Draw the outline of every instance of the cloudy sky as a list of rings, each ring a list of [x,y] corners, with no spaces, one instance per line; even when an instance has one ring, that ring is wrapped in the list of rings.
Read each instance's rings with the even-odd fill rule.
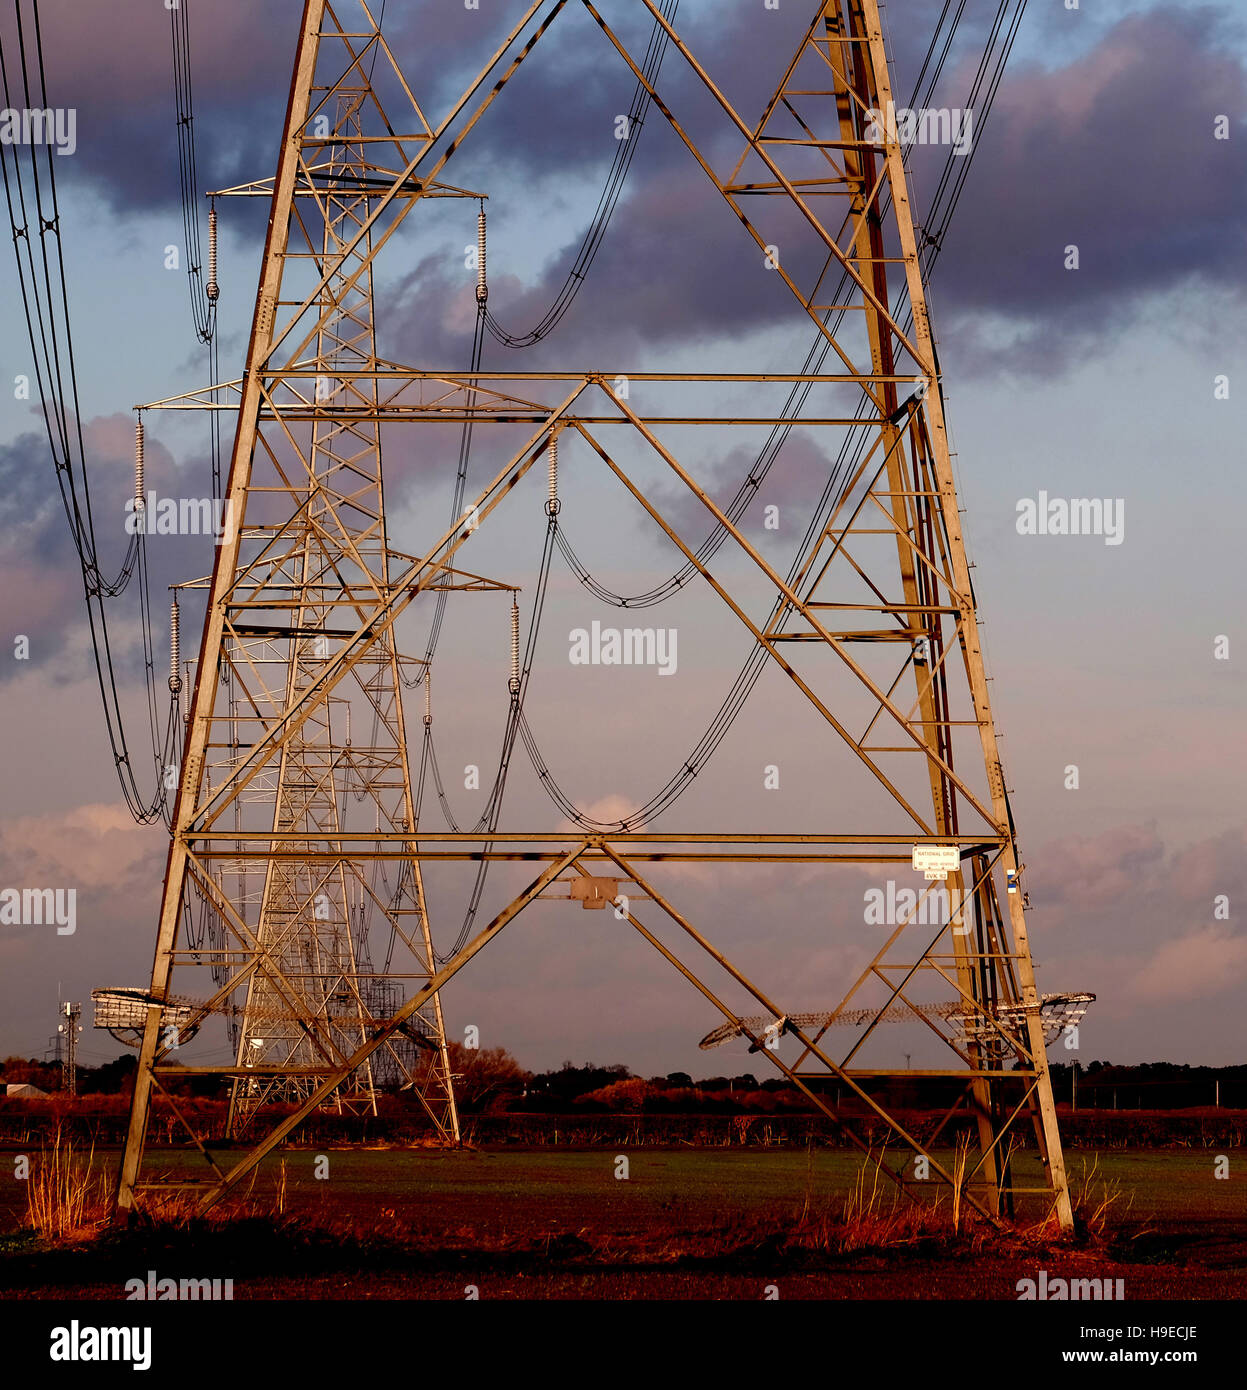
[[[1100,997],[1083,1026],[1082,1059],[1242,1062],[1247,959],[1243,733],[1243,454],[1247,23],[1231,3],[1032,0],[930,286],[958,479],[1002,747],[1034,911],[1029,920],[1042,989],[1091,989]],[[79,928],[0,927],[0,1053],[41,1054],[61,999],[147,978],[167,840],[160,828],[135,827],[117,792],[88,645],[81,581],[36,409],[0,391],[0,686],[5,792],[0,810],[0,886],[74,886]],[[166,247],[181,244],[168,14],[150,0],[42,0],[49,100],[77,110],[77,150],[57,163],[84,433],[104,569],[125,550],[120,511],[131,484],[132,407],[206,383],[206,354],[193,338],[184,272],[165,269]],[[798,371],[810,328],[675,136],[656,117],[647,122],[622,201],[587,285],[555,335],[524,357],[524,368]],[[599,195],[634,82],[580,3],[571,4],[444,174],[490,196],[491,309],[513,331],[531,326],[559,291]],[[750,1067],[742,1051],[699,1055],[694,1042],[717,1020],[660,959],[609,915],[543,905],[507,931],[445,993],[452,1034],[471,1023],[533,1068],[591,1059],[655,1071]],[[535,672],[528,714],[559,780],[605,819],[645,802],[693,747],[749,650],[748,636],[702,593],[683,593],[648,619],[680,628],[679,676],[569,669],[561,633],[619,613],[599,606],[556,564],[549,638]],[[690,917],[792,1010],[818,1008],[863,960],[862,876],[833,885],[811,871],[687,872],[678,880]],[[215,189],[272,173],[300,6],[292,0],[200,0],[191,10],[201,183]],[[734,829],[758,822],[761,766],[789,769],[766,828],[847,828],[854,810],[838,800],[825,728],[798,724],[783,677],[769,672],[705,775],[669,820],[673,829]],[[474,309],[462,248],[476,236],[474,203],[422,203],[377,268],[380,351],[421,366],[465,367]],[[677,28],[747,120],[759,114],[809,19],[814,0],[681,0]],[[435,124],[521,10],[516,0],[389,0],[384,28],[420,102]],[[506,611],[497,604],[452,620],[439,664],[439,751],[445,768],[494,761],[505,707]],[[630,593],[679,567],[669,543],[601,480],[569,475],[565,527],[605,584]],[[442,435],[417,448],[386,440],[393,544],[408,551],[441,528],[453,475],[455,439]],[[263,234],[264,204],[234,199],[222,208],[221,374],[240,372]],[[822,483],[819,442],[797,429],[759,499],[792,516],[786,535],[749,534],[783,568]],[[161,492],[201,495],[209,485],[203,421],[149,416],[148,477]],[[1123,499],[1124,538],[1019,535],[1017,504],[1039,495]],[[669,53],[659,88],[716,160],[732,161],[736,139]],[[481,568],[530,587],[541,540],[539,496],[482,552]],[[889,4],[897,91],[909,93],[940,6],[933,0]],[[109,610],[131,736],[147,747],[133,591]],[[972,0],[934,104],[959,105],[996,3]],[[12,258],[0,262],[0,382],[31,372]],[[728,496],[749,468],[754,441],[690,445],[690,460],[715,496]],[[150,541],[154,592],[210,568],[209,545],[173,536]],[[559,825],[528,766],[517,767],[502,828]],[[602,12],[641,48],[648,28],[638,0],[602,0]],[[462,912],[463,881],[432,884],[440,929],[453,938]],[[934,189],[929,151],[914,152],[914,196],[920,219]],[[110,1037],[87,1034],[88,1061],[116,1055]],[[459,814],[473,820],[481,803],[451,780]],[[485,368],[518,365],[491,344]]]

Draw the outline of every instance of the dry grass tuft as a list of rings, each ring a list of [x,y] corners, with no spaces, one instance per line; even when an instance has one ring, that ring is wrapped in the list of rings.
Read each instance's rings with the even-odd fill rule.
[[[107,1224],[110,1212],[108,1184],[105,1175],[96,1168],[94,1146],[89,1149],[85,1157],[75,1153],[72,1141],[64,1136],[58,1125],[51,1147],[46,1147],[37,1155],[27,1186],[27,1224],[36,1234],[55,1243],[77,1244],[94,1238]]]
[[[1110,1212],[1123,1197],[1120,1180],[1109,1181],[1100,1175],[1098,1154],[1088,1168],[1087,1159],[1082,1159],[1082,1171],[1079,1179],[1070,1181],[1070,1196],[1077,1228],[1080,1233],[1098,1240],[1104,1238]],[[1127,1213],[1133,1201],[1131,1196],[1122,1212],[1118,1213],[1119,1218]]]
[[[790,1248],[845,1254],[873,1249],[884,1250],[928,1241],[961,1243],[966,1222],[960,1186],[954,1191],[951,1203],[944,1200],[945,1194],[937,1191],[932,1201],[913,1201],[898,1187],[886,1183],[879,1165],[867,1159],[859,1169],[853,1184],[838,1211],[829,1204],[820,1211],[812,1210],[810,1176],[802,1206],[794,1222],[784,1230],[785,1244]],[[953,1174],[959,1185],[964,1181],[969,1148],[959,1146]],[[983,1239],[987,1228],[975,1235],[972,1245]]]

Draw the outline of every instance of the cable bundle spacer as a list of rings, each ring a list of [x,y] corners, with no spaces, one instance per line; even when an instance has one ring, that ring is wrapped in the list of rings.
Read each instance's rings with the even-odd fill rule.
[[[478,212],[478,275],[476,291],[477,304],[484,305],[488,297],[488,291],[486,269],[486,215],[483,205]]]

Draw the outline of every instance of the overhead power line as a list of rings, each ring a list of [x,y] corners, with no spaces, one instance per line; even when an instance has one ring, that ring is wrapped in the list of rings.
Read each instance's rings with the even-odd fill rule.
[[[181,732],[174,699],[163,731],[156,710],[144,536],[140,527],[131,534],[117,577],[107,581],[101,574],[82,426],[53,146],[33,141],[26,144],[0,144],[0,164],[31,356],[55,476],[80,566],[94,663],[112,757],[129,811],[139,823],[150,823],[165,816],[164,768],[176,760]],[[144,662],[157,786],[149,795],[139,787],[121,711],[105,602],[123,593],[136,571],[140,574],[140,606],[144,619]],[[0,75],[6,108],[49,109],[38,0],[14,0],[17,60],[0,45]]]

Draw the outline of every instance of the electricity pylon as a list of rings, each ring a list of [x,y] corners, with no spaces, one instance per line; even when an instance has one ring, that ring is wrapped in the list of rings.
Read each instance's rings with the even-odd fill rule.
[[[234,983],[255,976],[243,1037],[279,1013],[314,1035],[295,1054],[291,1030],[268,1065],[286,1086],[298,1071],[308,1093],[204,1191],[214,1202],[406,1031],[462,967],[539,898],[568,897],[616,911],[866,1154],[884,1166],[861,1127],[828,1098],[838,1088],[872,1124],[923,1158],[932,1183],[885,1170],[909,1197],[949,1184],[987,1221],[997,1221],[1024,1191],[1010,1156],[1022,1122],[1032,1124],[1054,1215],[1069,1230],[1072,1214],[1045,1051],[1045,1022],[1029,949],[1014,828],[993,723],[902,147],[886,121],[893,98],[876,0],[824,0],[759,121],[749,125],[652,0],[636,0],[743,146],[735,167],[719,169],[656,89],[648,71],[591,0],[535,0],[437,127],[428,125],[367,9],[358,33],[343,29],[326,0],[306,0],[277,178],[248,190],[271,196],[271,219],[245,376],[218,389],[237,397],[239,420],[228,493],[242,530],[221,547],[209,597],[119,1205],[133,1205],[150,1089],[172,1068],[160,1035],[186,882],[194,878],[234,936]],[[456,557],[557,440],[621,484],[806,701],[814,728],[809,748],[842,796],[839,831],[671,833],[639,817],[608,827],[574,815],[580,829],[434,832],[393,821],[350,843],[324,804],[305,798],[334,700],[373,667],[398,691],[392,634],[399,615],[440,587],[496,588],[454,568]],[[403,218],[426,197],[466,195],[439,181],[445,166],[568,7],[586,10],[690,155],[689,178],[707,178],[757,247],[760,267],[788,289],[823,351],[815,370],[787,373],[421,370],[382,360],[344,372],[353,384],[321,400],[315,379],[334,376],[340,336],[326,331]],[[727,958],[657,883],[655,863],[913,865],[950,906],[932,928],[926,913],[908,909],[855,980],[811,980],[821,1013],[797,1012]],[[325,1029],[327,982],[361,967],[344,956],[348,866],[389,857],[410,865],[419,921],[419,864],[430,859],[543,862],[530,884],[442,963],[391,1013],[366,1017],[360,990]],[[344,450],[326,442],[382,421],[522,425],[523,443],[426,553],[384,567],[369,562],[337,514],[354,503],[350,486],[322,487]],[[718,432],[792,424],[793,414],[763,408],[772,383],[811,386],[825,410],[794,418],[841,447],[807,537],[786,577],[775,569],[676,454],[669,428],[704,424]],[[729,565],[714,568],[606,437],[644,444],[650,463],[690,492],[743,565],[771,594],[770,613],[758,613]],[[279,697],[248,680],[223,772],[205,781],[205,759],[226,731],[215,712],[220,677],[240,641],[278,643],[285,680]],[[327,212],[331,184],[346,174],[314,132],[316,115],[351,108],[352,132],[374,131],[354,169],[369,195],[351,224]],[[952,1054],[946,1065],[920,1071],[862,1064],[881,1024],[907,1009]],[[959,1100],[933,1135],[920,1140],[878,1092],[878,1082],[911,1074],[956,1082]],[[263,865],[267,935],[258,935],[206,868],[214,862]],[[326,922],[303,939],[322,952],[311,999],[299,982],[304,957],[279,953],[287,928],[335,873]],[[398,138],[378,113],[367,63],[384,53],[418,117],[417,134]],[[312,288],[292,292],[287,238],[306,227],[303,198],[337,231],[309,251]],[[224,821],[226,810],[285,774],[289,787],[267,830]],[[978,1130],[978,1161],[950,1171],[934,1153],[961,1104]],[[678,417],[632,406],[626,383],[676,383],[687,403]],[[832,1054],[828,1028],[847,1018],[871,1018],[844,1057]],[[758,415],[693,404],[728,381]],[[292,426],[311,421],[321,448],[289,459]],[[146,408],[205,408],[209,390]],[[265,492],[252,473],[264,463],[285,482]],[[558,527],[557,468],[551,461],[550,530]],[[653,903],[659,925],[643,923],[632,903]],[[366,535],[385,552],[381,517]],[[739,997],[771,1021],[745,1019]],[[524,686],[512,671],[513,712]]]
[[[401,982],[431,979],[435,958],[419,860],[407,851],[368,863],[352,852],[361,839],[409,847],[416,821],[401,689],[428,677],[400,655],[387,628],[351,666],[351,688],[317,700],[315,687],[370,605],[393,594],[384,500],[370,236],[365,229],[386,157],[364,126],[386,127],[400,159],[431,135],[417,109],[412,134],[394,135],[360,70],[347,61],[344,76],[313,93],[311,74],[319,37],[305,25],[300,51],[303,86],[291,96],[278,178],[226,192],[285,200],[285,215],[270,231],[249,356],[252,371],[271,348],[276,302],[299,291],[299,268],[315,287],[307,304],[316,332],[300,358],[301,382],[284,411],[261,412],[262,387],[241,417],[188,730],[150,998],[168,997],[180,915],[193,892],[219,923],[215,993],[181,1029],[152,1031],[160,1012],[149,1010],[121,1192],[123,1207],[131,1202],[150,1092],[164,1077],[214,1071],[233,1078],[229,1131],[245,1136],[267,1103],[303,1100],[321,1077],[357,1052],[402,1001]],[[382,1080],[418,1096],[438,1137],[456,1143],[459,1132],[439,995],[433,993],[405,1020],[403,1031],[347,1072],[332,1099],[339,1109],[372,1109]],[[230,1016],[237,1039],[234,1067],[178,1067],[171,1052],[214,1009]],[[222,855],[186,853],[190,826],[230,825],[239,836],[265,819],[287,853]],[[245,749],[277,729],[276,754],[257,778],[236,776]],[[396,951],[407,954],[408,970],[389,968]],[[388,966],[378,972],[371,953],[384,947]],[[378,923],[390,934],[388,943],[369,940]],[[289,717],[306,700],[312,707],[303,720]],[[339,50],[351,52],[353,39],[337,34]],[[264,431],[260,413],[281,423]]]
[[[335,418],[342,406],[375,413],[378,401],[375,375],[376,359],[372,276],[367,237],[350,253],[345,249],[369,213],[366,182],[371,168],[361,111],[370,93],[347,77],[319,105],[329,130],[317,173],[323,184],[321,264],[330,274],[317,302],[325,321],[317,334],[313,399],[324,410],[312,424],[307,478],[292,484],[302,501],[296,514],[266,536],[264,590],[291,618],[289,633],[266,631],[258,639],[269,648],[279,639],[287,678],[280,708],[288,711],[315,683],[332,647],[341,645],[340,619],[359,614],[356,592],[387,594],[390,563],[386,532],[378,420]],[[301,1099],[311,1092],[318,1062],[348,1056],[366,1041],[373,1018],[386,1016],[387,977],[377,976],[358,924],[376,912],[415,943],[427,977],[433,954],[419,859],[399,861],[397,889],[383,895],[339,842],[330,841],[331,858],[270,860],[266,868],[255,941],[262,964],[250,974],[239,1036],[231,1131],[241,1133],[247,1116],[267,1101]],[[401,669],[391,632],[386,632],[356,666],[355,726],[348,701],[326,701],[284,740],[278,766],[273,831],[329,835],[344,830],[349,800],[364,804],[379,832],[397,837],[416,829],[402,698]],[[424,1057],[414,1056],[416,1089],[440,1135],[457,1139],[457,1123],[440,1007],[437,996],[415,1020]],[[334,1096],[338,1104],[377,1108],[371,1057]],[[226,646],[232,671],[241,662]]]

